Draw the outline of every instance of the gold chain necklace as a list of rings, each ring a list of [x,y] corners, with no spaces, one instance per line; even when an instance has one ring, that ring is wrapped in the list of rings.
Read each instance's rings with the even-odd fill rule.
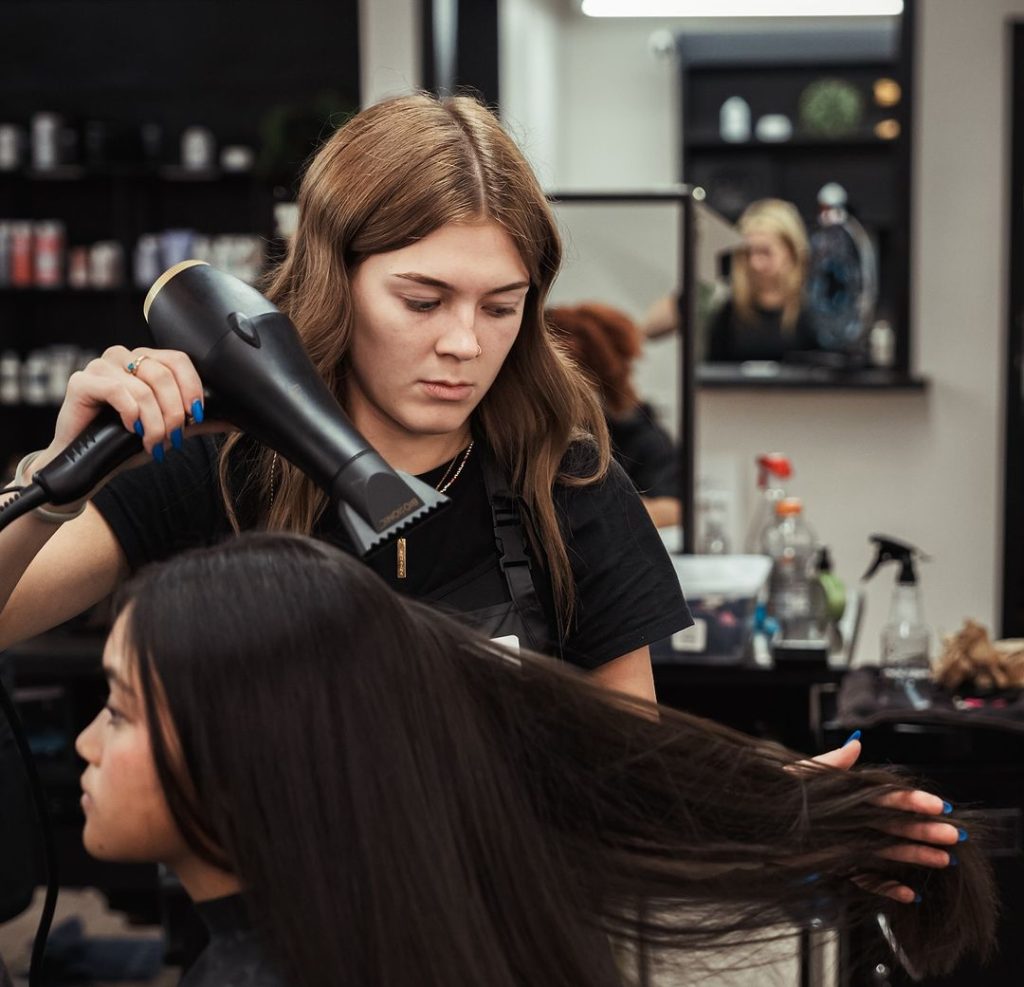
[[[471,440],[461,457],[457,454],[452,460],[442,479],[435,488],[439,494],[444,494],[456,482],[463,470],[469,458],[475,443]],[[396,545],[396,574],[398,579],[405,579],[407,575],[407,542],[405,537],[398,537]]]

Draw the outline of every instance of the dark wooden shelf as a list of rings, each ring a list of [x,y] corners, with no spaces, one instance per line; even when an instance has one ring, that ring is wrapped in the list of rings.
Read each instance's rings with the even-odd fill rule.
[[[868,368],[856,370],[841,370],[793,365],[778,364],[776,373],[768,374],[744,371],[741,364],[702,364],[697,371],[698,386],[707,389],[824,390],[925,392],[929,386],[929,380],[921,376],[904,374],[894,370]]]
[[[55,298],[80,297],[95,297],[120,298],[145,295],[148,289],[126,286],[105,289],[93,288],[74,288],[65,286],[51,288],[37,287],[16,287],[6,286],[0,287],[0,298],[51,297]]]
[[[897,147],[901,139],[883,140],[871,134],[867,135],[831,138],[821,136],[795,135],[787,140],[765,141],[754,138],[741,142],[728,142],[716,135],[696,135],[688,137],[684,140],[686,152],[711,152],[732,154],[798,151],[832,151],[845,153],[859,149],[876,150]]]
[[[217,168],[194,170],[175,165],[112,164],[104,167],[92,168],[81,165],[65,165],[46,170],[24,169],[0,172],[0,180],[6,181],[71,183],[92,181],[155,180],[176,183],[244,182],[264,179],[253,170],[231,171]]]

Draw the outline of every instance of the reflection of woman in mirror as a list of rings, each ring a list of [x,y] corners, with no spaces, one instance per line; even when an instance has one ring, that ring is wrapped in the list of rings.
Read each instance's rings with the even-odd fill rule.
[[[741,362],[751,360],[783,361],[793,353],[819,349],[813,324],[803,305],[803,292],[808,260],[808,239],[805,227],[796,208],[791,203],[778,199],[764,199],[752,203],[741,216],[737,225],[744,241],[733,257],[731,296],[713,316],[709,327],[706,359],[710,362]]]
[[[636,324],[623,312],[603,304],[587,303],[576,306],[552,307],[545,312],[546,319],[568,351],[597,389],[605,414],[614,456],[634,484],[655,524],[660,527],[679,523],[681,512],[676,450],[668,433],[658,424],[653,408],[637,396],[632,380],[632,364],[641,353],[643,336]]]

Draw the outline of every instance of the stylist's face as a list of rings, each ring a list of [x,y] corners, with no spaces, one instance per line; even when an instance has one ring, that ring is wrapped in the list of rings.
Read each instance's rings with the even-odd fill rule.
[[[763,231],[754,231],[747,234],[744,239],[745,253],[752,283],[757,288],[773,288],[779,285],[783,277],[791,271],[795,263],[792,253],[784,240],[776,234]]]
[[[76,751],[88,763],[80,781],[83,789],[82,804],[85,815],[83,839],[86,850],[96,858],[123,861],[157,861],[172,862],[181,856],[184,844],[168,808],[151,753],[149,729],[124,633],[124,620],[123,616],[116,621],[107,641],[103,657],[103,667],[110,689],[108,704],[76,740]]]
[[[443,435],[468,432],[468,418],[493,383],[519,332],[530,278],[511,237],[493,220],[469,224],[449,224],[406,248],[367,257],[352,277],[355,321],[347,395],[348,409],[355,423],[373,442],[386,436]]]

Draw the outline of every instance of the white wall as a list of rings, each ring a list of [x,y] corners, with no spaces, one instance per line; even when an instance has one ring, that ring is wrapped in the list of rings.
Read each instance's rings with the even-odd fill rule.
[[[385,97],[402,93],[418,88],[422,82],[419,15],[421,4],[407,0],[360,0],[358,9],[360,44],[360,103],[365,107]]]
[[[561,35],[561,15],[547,0],[502,0],[499,6],[499,90],[503,123],[516,139],[545,187],[552,188],[559,174],[559,103],[557,98],[563,75],[560,57]]]
[[[677,71],[674,60],[651,56],[647,41],[660,22],[573,17],[565,19],[562,46],[563,74],[558,99],[560,113],[559,182],[560,188],[643,188],[669,185],[679,182]]]
[[[914,253],[914,332],[917,370],[932,380],[927,394],[886,393],[702,392],[699,402],[699,459],[726,474],[734,463],[747,492],[753,485],[753,455],[773,448],[787,451],[795,461],[794,491],[805,496],[809,519],[832,548],[840,574],[853,583],[868,565],[867,535],[878,530],[918,541],[935,559],[924,571],[925,610],[933,626],[949,631],[969,614],[995,627],[998,612],[1002,462],[1001,437],[1001,375],[1006,282],[1006,109],[1007,75],[1006,16],[1024,12],[1024,0],[925,0],[919,4],[918,79],[915,96]],[[646,42],[653,29],[669,25],[653,21],[587,21],[567,14],[558,21],[562,51],[556,186],[631,188],[669,184],[678,178],[675,155],[679,142],[674,67],[651,57]],[[888,603],[891,576],[873,585],[860,657],[871,659]],[[647,364],[664,367],[674,359],[673,343],[651,345]],[[672,403],[663,381],[645,371],[660,405]]]

